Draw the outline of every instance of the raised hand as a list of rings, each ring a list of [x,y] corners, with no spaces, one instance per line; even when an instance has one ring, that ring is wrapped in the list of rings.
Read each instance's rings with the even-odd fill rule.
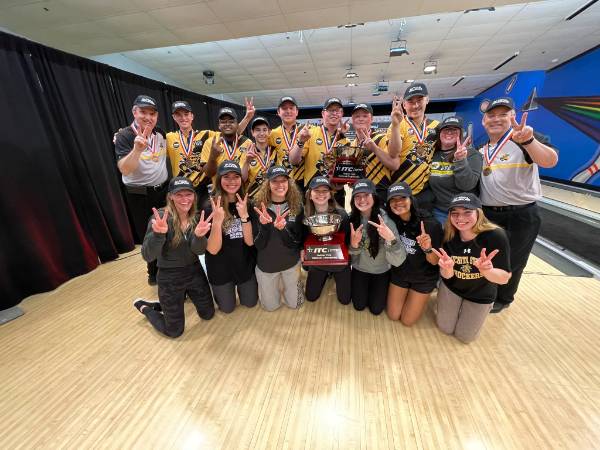
[[[457,138],[456,149],[453,156],[454,161],[457,161],[465,159],[467,155],[467,149],[471,143],[471,137],[470,135],[466,138],[464,142],[461,143],[460,136],[460,132]]]
[[[259,220],[261,224],[265,225],[273,222],[273,220],[269,214],[264,203],[265,202],[261,202],[261,208],[254,207],[254,209],[257,213],[259,216]]]
[[[247,208],[248,193],[247,195],[247,192],[243,199],[239,194],[236,193],[237,202],[236,203],[236,208],[238,215],[241,219],[246,220],[249,216]]]
[[[425,222],[421,221],[421,234],[416,237],[417,242],[422,250],[426,251],[432,248],[432,244],[430,235],[426,232],[425,228],[424,223]]]
[[[159,234],[163,234],[167,233],[168,229],[168,224],[167,220],[169,213],[167,209],[165,209],[162,218],[156,208],[152,208],[153,213],[154,217],[152,220],[152,228],[154,233]]]
[[[278,229],[278,230],[282,230],[285,228],[286,224],[287,223],[285,218],[288,216],[290,209],[286,210],[282,215],[281,213],[280,206],[276,206],[276,217],[274,223],[274,227]]]
[[[142,151],[148,147],[148,138],[152,132],[152,127],[148,125],[142,130],[135,127],[136,136],[134,140],[134,150],[138,151]]]
[[[390,115],[392,123],[396,125],[400,124],[404,118],[404,113],[402,105],[402,100],[399,96],[394,95],[392,103],[392,110]]]
[[[212,209],[212,213],[211,215],[213,220],[213,224],[218,225],[222,225],[225,215],[224,208],[222,207],[221,200],[221,196],[217,196],[215,201],[211,196],[210,200]]]
[[[357,127],[356,132],[356,136],[358,141],[362,147],[368,148],[373,142],[369,134],[366,130]]]
[[[206,235],[210,231],[211,227],[211,220],[213,217],[214,212],[212,213],[205,220],[205,213],[206,212],[202,211],[198,222],[194,230],[194,234],[199,238]]]
[[[298,133],[298,139],[300,142],[304,143],[309,140],[311,135],[310,132],[310,123],[307,122],[307,123],[303,125],[301,129]]]
[[[481,256],[472,263],[478,269],[480,273],[483,273],[490,270],[494,268],[491,260],[497,255],[499,251],[498,249],[494,250],[488,255],[486,255],[486,248],[482,248],[480,255]]]
[[[353,224],[351,222],[350,224],[351,231],[350,238],[350,243],[351,247],[356,248],[358,248],[362,240],[363,232],[363,227],[362,223],[355,231]]]
[[[452,271],[454,266],[454,260],[447,254],[443,248],[440,248],[439,251],[433,248],[431,249],[437,257],[438,255],[438,264],[441,270]]]
[[[251,143],[246,152],[246,159],[249,163],[257,157],[255,149],[256,148],[254,143]]]
[[[244,101],[245,101],[246,111],[246,115],[250,120],[255,114],[256,109],[253,104],[253,96],[249,99],[245,97]]]
[[[521,123],[517,122],[514,116],[511,117],[511,122],[513,130],[512,138],[516,143],[520,143],[525,142],[529,140],[533,137],[533,128],[526,125],[528,113],[526,112],[522,114]]]
[[[395,236],[391,229],[386,225],[384,220],[382,216],[378,214],[379,223],[369,221],[367,222],[376,228],[380,237],[386,241],[390,242],[394,240]]]
[[[211,159],[215,159],[217,158],[219,154],[223,152],[223,148],[220,144],[224,142],[222,136],[218,141],[214,135],[211,141],[210,157]]]
[[[344,134],[348,132],[350,128],[349,121],[349,119],[344,120],[346,121],[341,122],[339,128],[338,126],[337,133],[340,134]]]

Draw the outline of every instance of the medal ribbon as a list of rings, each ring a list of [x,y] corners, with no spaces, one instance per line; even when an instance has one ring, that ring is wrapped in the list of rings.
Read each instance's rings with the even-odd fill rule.
[[[290,140],[290,138],[288,138],[288,134],[284,126],[282,124],[282,132],[287,149],[288,153],[290,151],[293,146],[296,139],[298,129],[298,125],[294,125],[294,130]]]
[[[222,139],[222,141],[225,146],[226,153],[229,160],[233,160],[238,143],[238,140],[239,136],[237,135],[232,149],[231,150],[225,138]]]
[[[424,141],[427,134],[427,121],[426,117],[424,117],[422,129],[422,131],[419,131],[417,127],[412,121],[410,118],[406,117],[406,119],[410,127],[412,128],[417,139],[419,144],[423,144]]]
[[[338,137],[337,131],[334,137],[333,142],[332,141],[330,145],[329,137],[328,133],[324,125],[321,125],[321,129],[324,140],[325,148],[326,146],[326,152],[324,153],[328,154],[335,145],[337,141]]]
[[[502,148],[512,137],[513,129],[509,127],[509,129],[501,138],[496,145],[492,147],[488,141],[484,152],[484,156],[487,166],[489,167],[499,153]]]
[[[264,171],[267,167],[271,154],[271,147],[267,145],[267,148],[265,152],[265,159],[261,158],[260,154],[258,152],[256,155],[259,162]]]
[[[154,161],[156,157],[157,159],[157,155],[155,155],[156,151],[156,142],[155,135],[154,133],[150,136],[146,150],[149,150],[151,153],[151,157],[152,157]],[[135,122],[132,122],[131,127],[136,134],[137,135],[138,126]]]
[[[186,157],[189,157],[190,152],[191,152],[193,140],[194,138],[194,132],[193,128],[190,132],[189,137],[187,143],[185,141],[183,134],[180,129],[178,132],[179,134],[180,141],[184,150]]]

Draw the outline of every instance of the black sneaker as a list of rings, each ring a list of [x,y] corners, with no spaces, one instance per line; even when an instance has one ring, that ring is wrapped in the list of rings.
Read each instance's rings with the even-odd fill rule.
[[[149,307],[154,310],[158,312],[162,312],[162,308],[159,302],[149,302],[141,298],[138,298],[134,300],[133,305],[139,312],[142,312],[142,307],[144,306]]]
[[[494,302],[492,309],[490,311],[491,314],[499,313],[500,312],[504,309],[509,308],[510,304],[506,303],[504,303]]]
[[[156,276],[154,275],[148,275],[148,279],[147,281],[150,286],[154,286],[158,284],[157,283]]]

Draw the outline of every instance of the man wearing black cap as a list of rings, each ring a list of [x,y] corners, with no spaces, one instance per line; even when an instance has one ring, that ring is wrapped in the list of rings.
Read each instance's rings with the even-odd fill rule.
[[[387,190],[390,184],[391,173],[397,170],[400,164],[398,156],[392,156],[393,154],[397,155],[399,149],[387,152],[389,143],[386,133],[375,133],[371,128],[373,117],[373,111],[371,105],[364,103],[359,103],[353,109],[351,117],[353,127],[356,133],[356,137],[351,145],[365,147],[370,151],[367,157],[367,164],[365,173],[365,177],[371,180],[376,185],[377,195],[381,198],[382,203],[386,201]]]
[[[510,245],[510,264],[513,275],[507,284],[499,287],[497,297],[491,312],[496,313],[509,306],[514,299],[522,273],[525,267],[541,225],[541,220],[536,203],[542,196],[538,167],[549,168],[554,167],[558,161],[557,152],[547,144],[548,140],[544,137],[535,133],[531,126],[526,126],[527,112],[522,115],[521,123],[516,122],[516,115],[513,99],[504,96],[490,102],[484,112],[482,123],[490,140],[480,150],[483,154],[483,170],[480,184],[483,207],[486,216],[493,222],[503,227],[507,232]]]
[[[400,166],[397,171],[392,174],[392,182],[399,181],[405,181],[411,187],[413,194],[419,202],[420,207],[430,209],[434,197],[426,185],[429,178],[429,167],[433,153],[433,144],[435,140],[435,131],[438,121],[427,119],[425,113],[429,99],[427,87],[422,83],[413,83],[406,89],[402,105],[406,111],[406,115],[400,126],[400,132],[402,140],[402,148],[400,152]],[[388,134],[392,133],[390,128]]]
[[[285,96],[280,99],[276,114],[281,118],[281,125],[271,130],[269,137],[269,144],[277,154],[277,163],[286,167],[289,171],[290,178],[294,180],[303,193],[305,188],[304,181],[304,163],[303,159],[297,166],[291,165],[289,158],[289,154],[297,139],[297,133],[299,128],[297,124],[297,119],[299,111],[296,100],[291,96]]]
[[[269,144],[269,138],[270,128],[269,123],[266,118],[259,116],[254,118],[251,124],[251,132],[254,138],[254,142],[243,157],[242,170],[242,177],[246,186],[246,190],[251,200],[260,188],[265,177],[267,169],[277,163],[277,153]]]
[[[133,222],[135,243],[141,244],[145,234],[147,222],[153,207],[159,207],[164,205],[167,189],[167,183],[169,176],[167,164],[166,138],[164,132],[156,127],[158,116],[157,105],[154,99],[146,95],[139,95],[134,102],[132,110],[134,119],[130,126],[122,129],[115,135],[115,151],[117,159],[117,165],[122,175],[122,180],[126,189],[126,199],[130,215]],[[156,274],[157,270],[156,261],[148,263],[148,284],[156,284]]]

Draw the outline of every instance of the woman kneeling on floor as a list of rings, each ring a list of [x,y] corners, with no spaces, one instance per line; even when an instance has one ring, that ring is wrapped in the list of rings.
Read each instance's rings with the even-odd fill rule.
[[[441,331],[455,337],[466,344],[477,338],[496,297],[497,286],[507,283],[511,277],[509,247],[508,240],[503,229],[488,221],[483,212],[479,198],[470,193],[460,193],[452,199],[449,209],[449,218],[446,223],[443,248],[434,251],[439,258],[438,263],[442,279],[437,296],[437,324]]]
[[[192,183],[184,177],[175,177],[170,181],[167,197],[167,206],[159,211],[153,208],[154,214],[149,223],[142,247],[142,257],[148,262],[157,260],[159,270],[157,278],[159,302],[149,302],[138,298],[133,304],[150,322],[156,330],[169,337],[178,337],[183,334],[185,322],[184,309],[184,302],[187,292],[201,319],[208,320],[214,316],[214,304],[207,278],[198,258],[205,251],[207,244],[206,235],[211,227],[211,217],[205,218],[203,213],[197,219],[196,214],[196,194]]]

